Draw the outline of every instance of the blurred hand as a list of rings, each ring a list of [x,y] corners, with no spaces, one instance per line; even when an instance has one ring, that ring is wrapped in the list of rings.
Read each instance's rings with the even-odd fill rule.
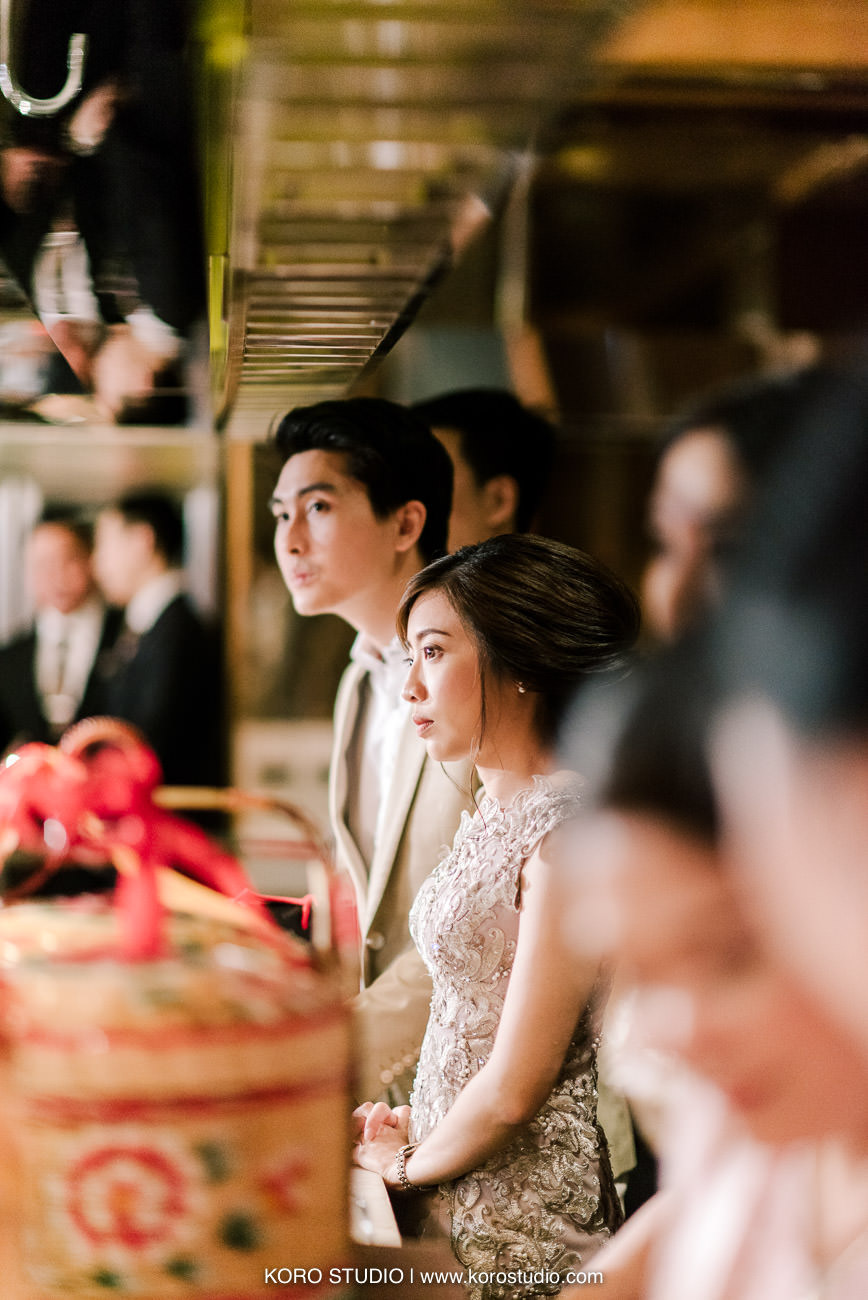
[[[57,188],[65,166],[64,161],[52,153],[32,147],[11,145],[0,150],[0,187],[3,197],[9,208],[19,214],[30,212],[44,203],[49,189],[53,190]]]
[[[67,134],[70,145],[74,152],[85,154],[93,152],[100,146],[112,122],[117,107],[123,97],[120,88],[116,82],[109,80],[100,85],[87,96],[69,120],[67,127]]]
[[[164,363],[163,359],[144,346],[125,323],[110,328],[104,341],[91,359],[91,372],[95,399],[108,420],[114,420],[123,410],[128,401],[146,398],[154,393],[156,376]]]

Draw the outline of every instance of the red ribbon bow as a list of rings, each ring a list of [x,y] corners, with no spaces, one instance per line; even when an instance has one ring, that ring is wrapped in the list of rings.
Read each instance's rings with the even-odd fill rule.
[[[218,847],[201,829],[159,807],[152,797],[163,776],[156,755],[133,729],[113,719],[92,719],[69,730],[56,748],[32,742],[7,758],[0,770],[0,860],[19,847],[45,855],[45,866],[25,888],[29,892],[70,857],[92,862],[113,861],[135,869],[119,870],[115,899],[120,925],[122,954],[129,960],[154,958],[163,950],[163,907],[158,894],[157,867],[171,867],[254,911],[267,924],[277,929],[261,897],[252,890],[238,860]],[[311,899],[282,899],[302,905],[302,924],[307,925]]]

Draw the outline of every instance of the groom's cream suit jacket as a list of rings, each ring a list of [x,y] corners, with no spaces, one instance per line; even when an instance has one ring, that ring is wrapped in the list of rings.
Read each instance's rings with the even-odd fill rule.
[[[428,759],[408,712],[402,725],[390,788],[384,794],[385,803],[374,853],[369,869],[350,830],[347,815],[350,782],[355,779],[348,762],[367,671],[362,664],[351,662],[342,679],[335,705],[335,729],[329,785],[330,817],[338,866],[349,874],[355,889],[361,940],[361,991],[354,1003],[357,1050],[356,1095],[360,1101],[386,1096],[394,1106],[407,1100],[428,1018],[431,992],[430,978],[409,934],[408,911],[421,885],[452,844],[463,808],[473,809],[471,790],[473,772],[470,763],[441,765]]]

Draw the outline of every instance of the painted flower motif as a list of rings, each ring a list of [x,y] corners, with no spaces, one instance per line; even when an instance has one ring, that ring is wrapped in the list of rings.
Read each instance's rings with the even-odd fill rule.
[[[305,1184],[309,1183],[312,1170],[311,1162],[308,1154],[301,1149],[287,1151],[265,1171],[260,1181],[264,1189],[276,1202],[282,1211],[291,1215],[297,1212],[307,1199]]]
[[[93,1133],[72,1152],[62,1177],[61,1200],[67,1230],[76,1241],[76,1255],[111,1260],[155,1259],[195,1238],[202,1203],[201,1175],[183,1146],[147,1130],[128,1127],[107,1135],[104,1129]]]
[[[69,1173],[70,1196],[68,1204],[70,1216],[80,1231],[96,1246],[116,1243],[135,1251],[159,1241],[165,1241],[173,1235],[173,1225],[187,1210],[185,1179],[178,1167],[152,1148],[109,1145],[89,1153]]]

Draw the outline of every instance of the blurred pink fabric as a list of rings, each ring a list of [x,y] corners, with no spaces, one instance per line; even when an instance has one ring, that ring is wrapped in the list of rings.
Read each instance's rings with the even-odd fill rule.
[[[868,1294],[868,1227],[850,1239],[835,1260],[820,1267],[813,1252],[817,1214],[816,1147],[809,1142],[778,1148],[763,1146],[745,1132],[721,1095],[706,1085],[690,1079],[670,1112],[674,1122],[664,1141],[663,1182],[672,1196],[670,1223],[652,1260],[647,1300],[863,1300]]]

